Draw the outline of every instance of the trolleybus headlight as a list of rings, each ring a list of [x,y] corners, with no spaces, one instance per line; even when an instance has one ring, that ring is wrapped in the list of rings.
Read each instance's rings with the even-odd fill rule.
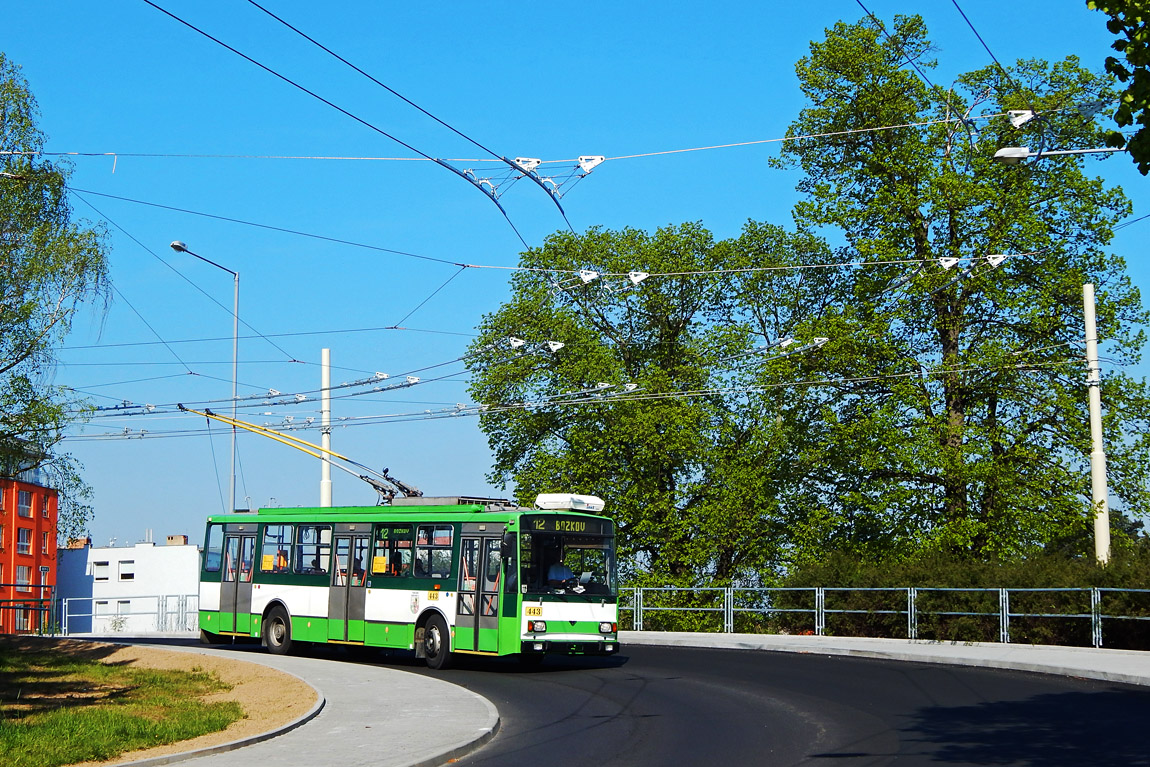
[[[599,633],[615,633],[617,630],[617,624],[612,622],[601,622],[599,625]]]
[[[545,633],[547,629],[546,626],[546,621],[542,620],[537,620],[533,621],[528,621],[527,628],[528,632],[535,633]]]

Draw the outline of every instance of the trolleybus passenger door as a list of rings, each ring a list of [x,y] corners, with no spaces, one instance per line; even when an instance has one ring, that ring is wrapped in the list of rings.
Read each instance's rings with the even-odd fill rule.
[[[494,652],[498,650],[498,628],[500,576],[500,538],[485,536],[470,536],[465,534],[461,540],[460,575],[456,625],[456,647],[463,650],[485,651]]]
[[[248,534],[229,534],[225,536],[224,548],[223,579],[220,601],[220,630],[227,632],[251,633],[252,576],[254,559],[255,536]]]
[[[342,535],[337,533],[334,538],[335,560],[331,575],[332,579],[329,591],[328,620],[328,639],[338,641],[362,642],[365,638],[365,618],[366,588],[370,539],[368,535]]]

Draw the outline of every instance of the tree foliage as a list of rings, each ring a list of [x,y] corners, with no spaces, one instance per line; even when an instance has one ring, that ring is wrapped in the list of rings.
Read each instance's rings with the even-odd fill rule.
[[[824,401],[831,433],[813,457],[811,479],[837,488],[813,507],[822,548],[870,546],[894,552],[926,547],[1002,556],[1025,552],[1071,530],[1085,533],[1089,443],[1081,356],[1083,283],[1098,285],[1100,334],[1119,365],[1137,361],[1147,315],[1119,257],[1105,251],[1115,223],[1130,211],[1122,192],[1083,172],[1083,160],[1070,156],[1011,168],[991,161],[995,149],[1021,140],[1004,116],[976,122],[949,122],[788,142],[783,161],[804,170],[795,216],[800,225],[838,231],[861,259],[907,263],[855,271],[850,277],[853,300],[834,311],[841,335],[833,372],[846,378],[899,374],[905,377],[842,387]],[[800,86],[810,103],[790,129],[792,135],[828,134],[876,126],[897,126],[1028,107],[1048,116],[1044,125],[1023,128],[1054,132],[1063,146],[1097,146],[1101,131],[1067,106],[1112,97],[1107,81],[1082,68],[1072,56],[1061,62],[1019,61],[1009,79],[995,66],[964,74],[948,89],[930,86],[903,65],[908,58],[930,68],[930,44],[921,18],[901,17],[889,36],[870,22],[835,25],[797,66]],[[1147,386],[1115,372],[1103,386],[1112,490],[1128,513],[1147,512]],[[941,269],[939,258],[965,259],[950,270]],[[996,270],[989,255],[1008,255]]]
[[[56,347],[67,333],[76,310],[86,300],[106,298],[107,274],[106,250],[102,230],[75,221],[67,199],[68,168],[44,159],[36,102],[18,68],[0,52],[0,150],[0,230],[0,474],[9,475],[36,467],[47,475],[49,483],[61,490],[61,535],[81,533],[90,512],[85,503],[87,493],[74,460],[57,449],[65,428],[83,406],[67,388],[52,384]]]
[[[1122,55],[1121,59],[1111,56],[1105,60],[1105,70],[1126,85],[1114,114],[1115,121],[1121,129],[1137,124],[1139,129],[1128,139],[1119,130],[1106,133],[1106,145],[1126,148],[1144,176],[1150,171],[1150,24],[1150,8],[1144,0],[1087,0],[1088,8],[1108,14],[1107,29],[1119,38],[1110,46]]]
[[[780,164],[802,170],[794,230],[751,220],[737,238],[717,241],[697,223],[659,229],[559,233],[523,255],[510,302],[484,320],[472,355],[473,395],[490,406],[480,419],[495,453],[494,482],[514,483],[521,502],[539,492],[564,490],[601,494],[618,520],[622,545],[639,583],[762,583],[784,567],[813,561],[834,550],[874,562],[938,552],[975,559],[1006,558],[1046,549],[1077,554],[1089,547],[1089,436],[1082,352],[1082,284],[1097,285],[1099,327],[1108,356],[1122,365],[1136,362],[1147,315],[1119,257],[1105,251],[1115,223],[1130,211],[1126,197],[1085,172],[1079,156],[1008,168],[991,162],[995,149],[1020,140],[1006,117],[970,118],[1025,107],[1050,115],[1040,130],[1056,132],[1065,146],[1097,146],[1099,130],[1064,106],[1110,97],[1109,85],[1073,60],[1018,62],[1009,78],[996,67],[966,73],[949,88],[927,86],[905,63],[931,67],[929,41],[920,18],[898,18],[889,37],[872,22],[834,25],[797,65],[799,84],[809,103],[793,124]],[[1112,492],[1120,515],[1146,514],[1150,400],[1145,383],[1110,372],[1103,386]],[[514,352],[504,342],[510,337],[567,344],[554,355]],[[632,393],[580,394],[598,382],[639,385]],[[625,276],[636,269],[652,275],[632,288]],[[595,270],[602,278],[583,282],[577,270]],[[761,349],[789,336],[795,344]]]
[[[513,300],[485,320],[472,360],[474,396],[492,406],[480,419],[495,452],[494,481],[515,483],[517,496],[526,503],[538,492],[577,491],[604,496],[617,520],[621,544],[636,575],[655,583],[756,581],[778,560],[785,538],[779,528],[778,485],[787,481],[785,460],[761,460],[787,451],[788,434],[796,425],[778,417],[769,400],[782,402],[782,392],[749,390],[760,373],[723,361],[746,350],[755,332],[773,334],[821,308],[801,303],[798,276],[767,282],[760,273],[717,275],[706,272],[804,260],[822,262],[831,256],[819,239],[753,223],[738,240],[717,242],[698,224],[684,224],[655,232],[591,230],[581,236],[560,232],[523,256],[524,270],[512,277]],[[554,339],[566,345],[555,354],[514,354],[505,340],[519,335],[536,343]],[[659,273],[634,288],[625,275],[638,267]],[[571,274],[592,266],[607,276],[585,284]],[[581,394],[600,383],[615,386],[601,394]],[[636,384],[636,391],[622,394],[623,384]],[[557,289],[556,278],[575,283]]]

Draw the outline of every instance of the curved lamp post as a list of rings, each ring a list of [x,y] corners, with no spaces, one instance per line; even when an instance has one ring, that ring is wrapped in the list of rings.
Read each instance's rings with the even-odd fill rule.
[[[176,240],[169,245],[175,251],[185,253],[226,272],[233,276],[234,288],[233,321],[232,400],[232,419],[236,418],[238,370],[238,319],[239,277],[238,273],[198,254],[189,250],[183,242]],[[229,511],[234,511],[235,507],[236,461],[236,428],[232,426],[229,495]]]

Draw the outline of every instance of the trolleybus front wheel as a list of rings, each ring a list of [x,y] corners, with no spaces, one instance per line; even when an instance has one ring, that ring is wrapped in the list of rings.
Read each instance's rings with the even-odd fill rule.
[[[445,621],[439,615],[434,615],[429,618],[424,630],[424,645],[425,659],[428,667],[434,670],[447,668],[450,664],[452,654],[449,649],[450,639]]]
[[[290,652],[292,644],[290,620],[285,610],[281,607],[275,607],[268,614],[263,623],[262,629],[264,643],[270,653],[284,656]]]

